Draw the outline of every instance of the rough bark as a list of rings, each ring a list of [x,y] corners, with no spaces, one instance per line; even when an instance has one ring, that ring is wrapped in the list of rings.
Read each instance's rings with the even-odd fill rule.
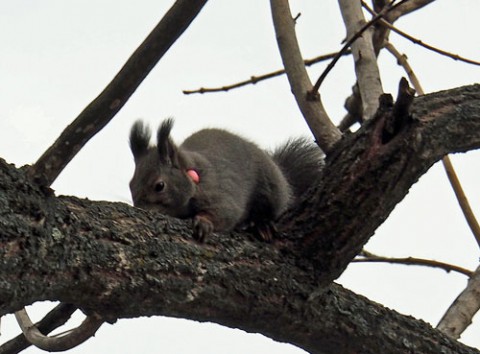
[[[260,243],[245,233],[212,236],[205,244],[199,245],[191,240],[189,223],[138,210],[121,203],[93,202],[72,197],[55,197],[51,190],[33,185],[28,178],[25,170],[0,162],[0,314],[10,313],[36,301],[55,300],[73,304],[88,313],[94,311],[112,322],[119,318],[161,315],[209,321],[264,334],[276,340],[289,342],[313,353],[378,353],[386,350],[390,353],[479,353],[447,337],[420,321],[400,315],[332,283],[418,178],[436,161],[446,154],[480,147],[480,84],[422,97],[415,100],[412,121],[387,142],[382,139],[383,121],[388,114],[381,114],[338,144],[326,163],[325,181],[299,208],[286,216],[282,237],[273,244]]]
[[[418,97],[414,102],[411,119],[394,138],[385,142],[384,127],[387,114],[378,116],[366,123],[359,131],[344,138],[327,158],[322,183],[306,202],[288,218],[290,222],[289,227],[298,229],[302,239],[298,246],[305,257],[315,262],[317,270],[323,274],[329,274],[331,278],[321,277],[327,282],[336,279],[395,207],[406,195],[410,187],[437,161],[449,153],[462,152],[478,148],[480,143],[480,84]]]

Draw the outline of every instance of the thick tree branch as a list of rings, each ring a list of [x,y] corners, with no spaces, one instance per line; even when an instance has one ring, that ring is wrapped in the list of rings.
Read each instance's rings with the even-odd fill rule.
[[[188,27],[204,6],[207,0],[177,0],[154,29],[128,60],[116,76],[97,98],[88,105],[80,114],[62,133],[56,141],[39,159],[31,170],[32,175],[45,185],[49,186],[71,160],[86,143],[91,138],[107,124],[123,106],[148,74],[173,44]]]
[[[339,276],[346,266],[361,250],[363,246],[376,229],[388,216],[393,209],[405,196],[410,186],[436,162],[448,153],[464,151],[480,147],[480,85],[474,85],[415,98],[412,109],[412,120],[395,136],[386,142],[384,132],[385,119],[390,113],[380,115],[368,122],[356,133],[346,136],[326,160],[322,182],[312,197],[305,204],[303,208],[290,217],[290,227],[296,227],[304,236],[301,247],[305,257],[316,261],[318,272],[332,275],[331,281]],[[316,218],[316,227],[309,227],[305,232],[305,225],[313,222],[312,218]],[[312,208],[319,214],[312,215]],[[341,185],[337,181],[345,181]]]
[[[466,289],[461,293],[447,311],[441,320],[437,328],[453,338],[458,339],[463,331],[471,324],[473,316],[477,313],[480,308],[479,293],[480,295],[480,269],[479,267],[471,277]],[[463,213],[470,228],[478,244],[480,245],[480,227],[466,196],[454,168],[448,155],[445,155],[442,160],[443,165]],[[404,67],[418,92],[423,95],[424,91],[405,57],[400,55],[393,45],[388,44],[387,48],[397,59],[400,65]]]
[[[46,196],[28,181],[22,173],[3,163],[0,167],[0,185],[19,188],[2,191],[2,200],[15,207],[16,215],[2,213],[1,220],[6,227],[2,232],[1,265],[2,283],[0,312],[5,313],[36,300],[51,299],[72,302],[86,311],[95,311],[112,321],[122,317],[135,317],[143,315],[162,315],[212,321],[229,326],[262,333],[278,340],[293,343],[313,353],[378,353],[381,348],[389,347],[389,353],[404,354],[406,342],[410,351],[425,353],[477,353],[479,352],[449,339],[422,322],[395,313],[335,285],[330,286],[318,296],[313,296],[318,288],[315,275],[309,268],[295,265],[298,261],[281,243],[275,246],[256,242],[237,234],[229,235],[214,235],[204,246],[191,241],[189,227],[183,222],[140,211],[119,203],[92,202],[73,198]]]
[[[306,71],[304,61],[301,55],[299,45],[295,34],[294,23],[290,10],[288,0],[271,0],[271,4],[272,16],[279,49],[288,79],[294,96],[298,105],[320,148],[327,153],[331,150],[333,146],[341,137],[341,133],[330,120],[324,108],[318,93],[313,97],[307,94],[312,91],[312,84]]]
[[[277,340],[293,343],[313,353],[379,353],[387,344],[390,353],[479,353],[443,336],[423,323],[397,314],[330,283],[345,267],[419,177],[436,161],[449,152],[464,151],[480,147],[480,86],[476,85],[434,94],[414,99],[413,121],[387,143],[382,143],[382,119],[381,115],[341,142],[327,159],[324,182],[299,208],[288,216],[283,226],[283,236],[274,244],[259,243],[245,234],[213,235],[203,246],[192,241],[188,223],[135,209],[120,203],[93,202],[66,197],[55,198],[49,190],[33,185],[23,171],[0,162],[0,299],[0,314],[10,313],[36,301],[53,300],[71,303],[89,313],[97,313],[108,321],[145,315],[162,315],[214,322],[264,334]]]

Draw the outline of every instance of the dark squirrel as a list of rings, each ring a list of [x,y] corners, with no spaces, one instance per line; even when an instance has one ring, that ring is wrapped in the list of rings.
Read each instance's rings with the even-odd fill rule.
[[[151,130],[139,120],[132,127],[130,135],[130,145],[134,158],[136,167],[130,186],[134,205],[144,209],[155,210],[174,217],[193,219],[193,237],[202,242],[212,231],[228,231],[241,226],[253,226],[264,241],[271,241],[275,231],[274,222],[287,208],[292,207],[302,194],[318,181],[323,162],[323,153],[314,143],[302,138],[291,140],[270,154],[260,149],[257,145],[227,131],[219,129],[204,129],[195,133],[189,137],[178,147],[174,144],[170,136],[174,121],[168,118],[160,126],[157,133],[157,146],[150,146]]]

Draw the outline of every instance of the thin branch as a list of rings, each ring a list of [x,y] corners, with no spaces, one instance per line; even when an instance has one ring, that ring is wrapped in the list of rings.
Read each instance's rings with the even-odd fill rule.
[[[359,257],[356,258],[351,262],[356,263],[384,263],[399,264],[408,265],[423,266],[437,268],[444,270],[448,272],[454,271],[469,277],[474,273],[467,269],[454,265],[443,262],[432,260],[413,257],[403,257],[399,258],[391,257],[379,256],[364,250],[360,253]]]
[[[461,56],[435,47],[429,44],[425,43],[421,40],[414,37],[399,29],[384,19],[379,19],[380,23],[384,26],[388,28],[401,36],[427,49],[442,55],[456,60],[475,65],[480,65],[480,61],[469,59]],[[364,8],[372,14],[373,17],[379,15],[374,11],[364,2],[362,2]]]
[[[409,64],[408,60],[406,55],[399,52],[392,43],[386,41],[385,48],[397,59],[397,63],[404,68],[405,71],[408,76],[410,81],[415,89],[420,95],[424,95],[424,91],[415,73]]]
[[[71,124],[66,128],[55,142],[39,159],[31,169],[31,173],[38,181],[44,185],[50,186],[65,167],[84,145],[113,118],[128,100],[148,74],[173,44],[188,27],[198,14],[208,0],[177,0],[154,29],[128,60],[116,76],[97,98],[89,104]]]
[[[304,61],[301,55],[295,32],[294,23],[290,10],[288,0],[270,0],[272,15],[278,46],[291,88],[300,109],[318,144],[327,154],[336,142],[340,140],[341,134],[329,118],[325,110],[318,94],[313,97],[306,95],[311,91],[312,85],[305,68]]]
[[[383,17],[382,16],[390,9],[386,6],[378,15],[373,18],[360,29],[350,38],[346,41],[342,48],[333,58],[333,59],[322,73],[312,89],[313,92],[317,92],[328,74],[332,70],[336,63],[340,58],[343,55],[348,51],[353,42],[355,42],[362,34],[379,20]]]
[[[388,21],[391,23],[395,22],[397,19],[403,16],[420,9],[421,8],[435,1],[436,0],[410,0],[408,1],[403,3],[398,6],[389,13],[388,17]]]
[[[43,335],[30,319],[25,309],[16,312],[15,316],[25,336],[30,343],[37,347],[46,351],[54,352],[65,351],[75,347],[92,337],[103,323],[103,319],[99,316],[94,314],[87,317],[80,326],[71,331],[66,335],[58,337],[50,337]]]
[[[76,310],[77,309],[73,304],[60,303],[39,322],[35,324],[41,333],[45,335],[57,328],[65,324]],[[16,354],[27,348],[31,345],[22,333],[16,337],[6,342],[0,346],[0,354]]]
[[[285,69],[281,69],[269,73],[256,76],[251,76],[251,78],[237,83],[220,87],[210,88],[202,88],[195,90],[183,90],[182,92],[187,95],[189,94],[221,92],[224,92],[251,84],[256,84],[259,82],[266,80],[285,74]],[[333,58],[340,53],[336,52],[318,56],[314,58],[304,60],[305,66],[310,66]],[[352,51],[348,50],[340,55],[350,55]]]
[[[475,215],[472,210],[469,202],[467,198],[460,182],[458,178],[454,168],[448,155],[446,155],[442,160],[444,167],[453,190],[466,220],[480,248],[480,227]]]
[[[437,329],[441,331],[454,339],[458,339],[467,327],[471,324],[473,316],[480,310],[480,298],[478,295],[480,292],[480,267],[478,267],[468,282],[468,284],[464,291],[459,295],[437,325]]]

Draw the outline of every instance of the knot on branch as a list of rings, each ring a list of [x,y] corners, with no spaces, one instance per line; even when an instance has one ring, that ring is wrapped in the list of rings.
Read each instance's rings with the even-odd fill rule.
[[[415,90],[409,86],[408,81],[404,78],[402,78],[399,84],[399,89],[397,99],[395,103],[393,103],[392,95],[386,94],[381,95],[379,99],[379,107],[376,114],[376,118],[384,117],[384,126],[382,132],[382,143],[386,144],[392,140],[397,135],[412,121],[411,108],[415,94]]]

